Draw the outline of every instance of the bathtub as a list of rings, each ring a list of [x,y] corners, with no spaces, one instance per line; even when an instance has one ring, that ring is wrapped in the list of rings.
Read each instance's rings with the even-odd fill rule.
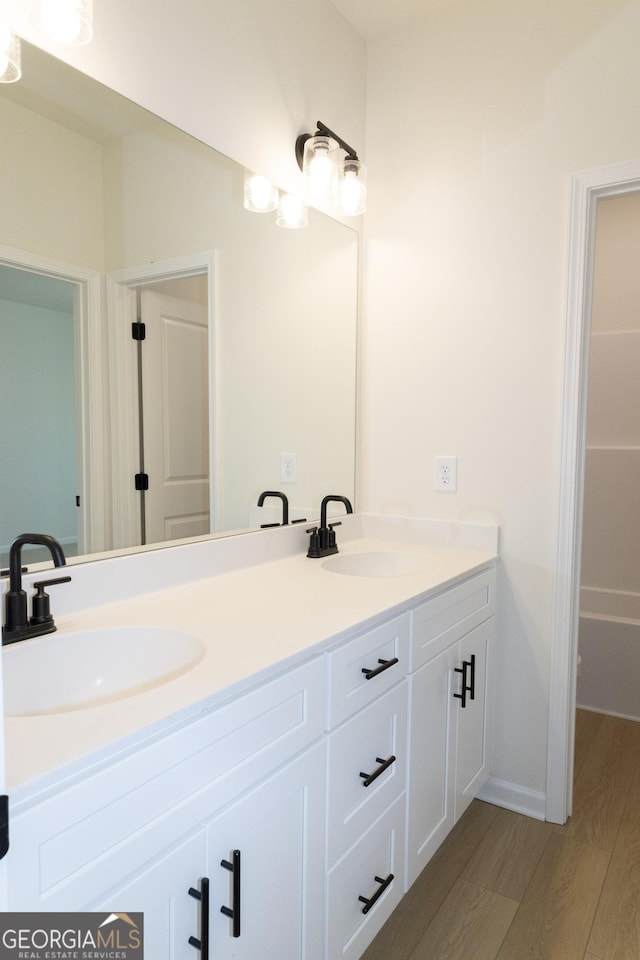
[[[640,721],[640,593],[582,587],[580,593],[579,646],[581,662],[577,686],[577,705],[585,709]]]

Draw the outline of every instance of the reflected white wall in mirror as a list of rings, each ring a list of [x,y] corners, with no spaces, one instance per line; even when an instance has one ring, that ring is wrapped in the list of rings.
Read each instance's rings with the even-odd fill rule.
[[[157,263],[202,256],[213,264],[208,281],[211,368],[212,532],[238,531],[271,516],[269,509],[258,518],[254,507],[262,489],[282,489],[279,454],[288,450],[297,453],[298,480],[284,489],[297,516],[316,515],[323,494],[340,493],[354,498],[357,275],[357,233],[314,210],[306,231],[278,230],[273,219],[255,216],[243,209],[243,168],[41,51],[23,45],[24,81],[0,91],[0,123],[13,145],[10,157],[0,155],[0,173],[6,189],[0,245],[71,266],[72,276],[90,269],[106,280]],[[93,334],[98,359],[103,429],[94,429],[85,444],[100,446],[88,459],[104,466],[99,478],[106,502],[91,504],[99,534],[87,536],[86,552],[137,545],[138,539],[115,540],[115,521],[122,485],[134,482],[121,476],[122,441],[111,413],[113,396],[121,389],[119,355],[113,344],[127,332],[113,327],[120,318],[104,312]],[[20,403],[2,384],[2,403]],[[147,429],[162,429],[161,417],[157,415]],[[75,477],[74,502],[83,478]],[[10,511],[10,504],[2,503],[3,516]],[[47,532],[56,533],[55,516]],[[40,491],[47,490],[44,472]]]

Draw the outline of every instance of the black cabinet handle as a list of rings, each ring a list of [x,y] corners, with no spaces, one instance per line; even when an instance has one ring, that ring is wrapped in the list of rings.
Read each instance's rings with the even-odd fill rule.
[[[467,661],[463,661],[462,667],[458,668],[459,667],[454,668],[454,672],[462,674],[462,683],[461,692],[453,694],[454,698],[461,699],[461,708],[466,708],[467,682],[466,678],[468,663]]]
[[[372,908],[385,891],[390,885],[394,879],[394,876],[391,872],[385,880],[377,876],[374,878],[377,883],[382,884],[370,899],[359,895],[359,901],[366,905],[362,908],[362,913],[366,915]]]
[[[221,912],[232,920],[232,936],[236,938],[241,936],[241,874],[240,870],[241,860],[241,854],[239,849],[235,849],[232,854],[232,862],[222,859],[221,866],[227,870],[231,871],[233,876],[232,887],[233,907],[221,906]]]
[[[368,774],[369,773],[360,772],[359,777],[364,778],[363,783],[363,787],[368,787],[396,761],[396,756],[393,755],[385,760],[376,756],[376,762],[381,765],[372,773]]]
[[[365,680],[369,680],[377,676],[394,665],[398,663],[398,658],[396,657],[390,660],[378,659],[378,664],[381,665],[374,669],[366,668],[362,668],[362,672],[365,676]]]
[[[466,708],[466,698],[468,693],[471,700],[475,700],[475,654],[471,654],[470,660],[463,660],[462,667],[458,668],[454,668],[454,671],[462,674],[462,686],[461,693],[454,693],[454,698],[461,699],[461,708]],[[467,672],[469,670],[470,682],[467,679]]]
[[[189,895],[193,897],[201,903],[200,916],[200,940],[194,936],[189,937],[189,944],[199,950],[201,955],[201,960],[209,960],[209,878],[202,878],[200,891],[193,887],[189,888]]]
[[[475,665],[476,657],[473,653],[470,658],[469,664],[470,678],[470,683],[468,689],[471,701],[475,699]]]

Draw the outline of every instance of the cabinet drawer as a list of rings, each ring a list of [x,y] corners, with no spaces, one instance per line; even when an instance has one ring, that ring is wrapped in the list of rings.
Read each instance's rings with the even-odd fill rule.
[[[407,757],[407,710],[408,692],[406,679],[334,731],[329,737],[328,768],[328,846],[327,862],[330,867],[390,805],[405,790]]]
[[[332,729],[403,679],[407,672],[410,619],[407,613],[359,636],[327,655],[328,667],[328,696],[327,729]]]
[[[470,630],[494,614],[495,610],[495,569],[491,569],[471,578],[418,607],[412,611],[412,638],[410,671],[414,671],[444,650],[450,644],[461,637]]]
[[[357,960],[399,903],[403,895],[405,800],[403,794],[329,873],[327,883],[326,960]],[[383,890],[366,914],[362,911],[368,907],[360,898],[372,899]]]
[[[48,909],[77,909],[87,903],[201,822],[322,735],[324,726],[323,658],[317,658],[219,709],[110,764],[93,775],[13,817],[10,855],[6,858],[9,872],[10,909],[35,909],[38,902]]]

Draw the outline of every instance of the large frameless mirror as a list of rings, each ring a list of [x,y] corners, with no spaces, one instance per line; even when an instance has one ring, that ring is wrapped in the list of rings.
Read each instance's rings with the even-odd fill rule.
[[[313,210],[306,230],[278,228],[274,216],[250,213],[242,207],[244,170],[236,163],[46,53],[24,43],[22,81],[0,88],[0,113],[5,147],[0,158],[4,211],[0,228],[0,366],[2,467],[0,471],[0,562],[4,566],[11,539],[26,530],[52,533],[70,556],[133,548],[196,536],[239,532],[281,520],[281,502],[270,497],[258,508],[260,492],[279,489],[288,497],[290,521],[316,518],[321,498],[330,492],[354,497],[357,277],[358,235],[347,226]]]

